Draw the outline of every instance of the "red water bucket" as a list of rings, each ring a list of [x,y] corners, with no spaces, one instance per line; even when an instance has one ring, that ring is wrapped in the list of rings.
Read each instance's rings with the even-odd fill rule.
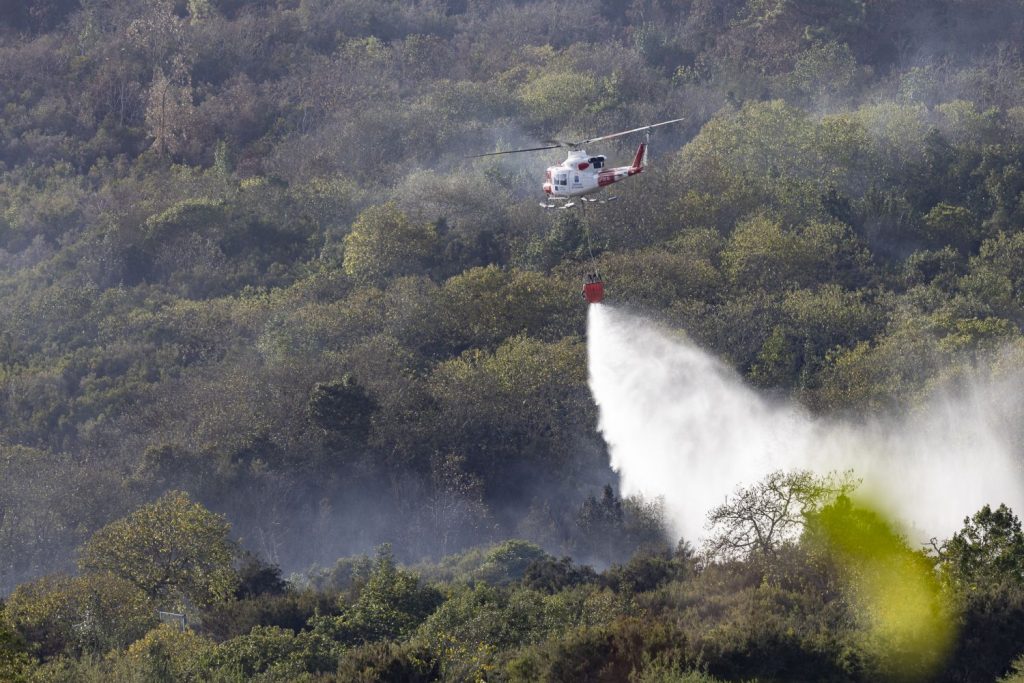
[[[599,281],[588,282],[584,285],[583,292],[583,296],[589,304],[593,304],[600,303],[604,297],[604,287],[603,282],[598,280]]]

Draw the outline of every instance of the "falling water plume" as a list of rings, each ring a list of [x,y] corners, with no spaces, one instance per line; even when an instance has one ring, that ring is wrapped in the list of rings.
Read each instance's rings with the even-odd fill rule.
[[[600,412],[599,427],[609,447],[612,467],[620,474],[623,494],[663,498],[673,532],[691,541],[701,538],[707,513],[740,486],[750,485],[774,470],[806,469],[821,474],[850,470],[863,481],[862,489],[911,530],[911,542],[922,542],[933,536],[947,537],[961,526],[962,520],[985,504],[1006,503],[1019,512],[1024,511],[1024,489],[1019,455],[1006,425],[1014,424],[1023,408],[1019,381],[998,386],[974,384],[958,398],[937,398],[909,417],[850,423],[813,416],[796,403],[771,400],[746,385],[737,373],[682,336],[604,304],[590,306],[588,337],[590,387]]]

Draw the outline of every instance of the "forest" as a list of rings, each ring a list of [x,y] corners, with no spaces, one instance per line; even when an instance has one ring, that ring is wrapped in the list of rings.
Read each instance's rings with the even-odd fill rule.
[[[1024,681],[1024,533],[1015,511],[998,499],[966,514],[959,531],[924,545],[856,496],[857,476],[778,472],[741,490],[708,517],[714,543],[673,536],[660,501],[621,493],[587,382],[587,308],[580,298],[581,277],[595,267],[605,276],[609,301],[688,336],[762,393],[795,401],[810,413],[856,421],[905,414],[977,377],[1007,381],[1024,394],[1024,0],[377,0],[0,0],[0,681],[636,681]],[[580,211],[541,210],[543,172],[562,152],[466,159],[473,155],[601,134],[684,117],[651,135],[650,168],[621,186],[618,201]],[[623,138],[593,150],[628,164],[639,139]],[[1024,402],[1007,428],[1017,456],[1024,455]],[[777,533],[744,542],[762,517],[784,521]]]

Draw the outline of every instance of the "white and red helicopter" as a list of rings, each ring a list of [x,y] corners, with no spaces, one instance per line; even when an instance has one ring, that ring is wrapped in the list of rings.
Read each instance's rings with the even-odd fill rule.
[[[645,169],[649,139],[640,144],[630,166],[606,168],[604,155],[590,156],[582,148],[590,143],[607,140],[641,132],[648,132],[653,128],[683,121],[679,118],[633,129],[587,139],[578,142],[549,140],[547,146],[501,151],[476,155],[471,158],[530,152],[560,148],[569,148],[567,159],[559,165],[547,168],[543,188],[547,199],[539,204],[546,209],[555,208],[553,201],[564,201],[560,208],[566,209],[577,205],[573,199],[578,198],[582,202],[595,202],[614,201],[617,197],[611,197],[601,200],[587,196],[617,182],[640,173]]]

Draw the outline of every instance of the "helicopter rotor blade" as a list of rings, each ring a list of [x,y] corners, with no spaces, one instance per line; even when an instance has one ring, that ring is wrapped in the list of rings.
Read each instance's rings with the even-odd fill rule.
[[[572,149],[577,147],[582,143],[576,142],[563,140],[551,139],[542,141],[545,143],[560,147],[567,147]]]
[[[575,150],[592,142],[607,140],[639,132],[648,131],[653,128],[683,121],[683,118],[679,118],[610,134],[591,138],[577,142],[553,139],[545,140],[545,146],[500,151],[463,157],[469,159],[509,154],[532,152],[560,148],[567,148]]]
[[[464,157],[469,159],[508,154],[529,152],[552,149],[558,148],[564,146],[560,143],[539,147],[500,151]]]
[[[685,120],[682,118],[671,120],[644,126],[633,129],[596,137],[584,140],[576,146],[586,145],[593,142],[606,140],[615,138],[639,132],[647,131],[653,128],[679,122]]]

